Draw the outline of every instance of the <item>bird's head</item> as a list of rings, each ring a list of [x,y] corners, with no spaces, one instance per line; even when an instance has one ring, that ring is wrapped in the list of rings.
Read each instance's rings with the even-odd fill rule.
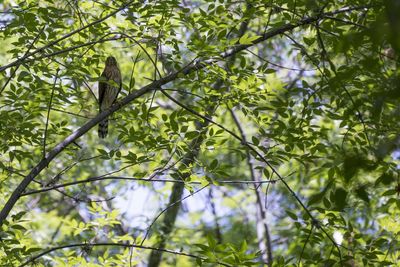
[[[109,56],[108,58],[107,56],[106,62],[106,66],[115,66],[117,65],[117,61],[116,60],[113,56]]]

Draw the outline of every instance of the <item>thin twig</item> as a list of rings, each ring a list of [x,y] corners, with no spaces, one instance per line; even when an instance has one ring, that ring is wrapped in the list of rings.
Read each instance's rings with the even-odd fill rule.
[[[97,104],[98,102],[98,100],[95,94],[87,82],[84,80],[83,82],[86,87],[94,98],[96,102]]]
[[[93,119],[91,118],[86,116],[71,112],[65,110],[61,110],[56,108],[51,108],[51,110],[67,114],[72,115],[74,116],[83,118],[88,119]]]
[[[265,62],[279,68],[290,70],[303,72],[306,71],[315,71],[315,69],[308,69],[310,70],[303,69],[291,68],[287,67],[274,63],[271,62],[260,56],[248,49],[245,50],[247,51],[256,57]]]
[[[298,264],[300,266],[301,261],[303,254],[305,250],[305,248],[309,240],[309,239],[311,236],[314,226],[314,224],[311,224],[311,227],[310,232],[307,237],[302,249],[299,259]]]
[[[60,188],[63,188],[75,185],[94,182],[94,181],[113,180],[126,180],[130,181],[153,182],[175,183],[190,184],[202,184],[202,182],[192,181],[187,181],[172,179],[157,179],[141,178],[118,176],[100,176],[98,177],[94,177],[82,180],[55,185],[53,185],[37,190],[32,190],[21,194],[21,197],[46,192]],[[232,184],[253,185],[257,185],[264,184],[275,183],[280,180],[266,180],[262,181],[242,180],[224,180],[220,181],[216,180],[215,183],[218,184]],[[22,177],[26,177],[25,176],[21,174]]]
[[[48,106],[46,121],[44,134],[43,145],[43,158],[45,158],[46,154],[46,145],[48,126],[50,116],[50,112],[52,104],[52,102],[56,85],[57,80],[59,71],[59,69],[57,69],[54,79],[54,81],[50,98]]]
[[[129,92],[130,94],[130,90],[133,88],[134,84],[134,76],[133,78],[135,68],[137,63],[138,62],[141,51],[138,51],[134,60],[132,69],[130,78],[129,87]]]

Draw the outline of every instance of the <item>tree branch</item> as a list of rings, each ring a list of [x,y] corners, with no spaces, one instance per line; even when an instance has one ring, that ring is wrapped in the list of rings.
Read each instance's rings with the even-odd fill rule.
[[[161,179],[139,178],[132,177],[114,176],[102,176],[98,177],[94,177],[83,180],[66,183],[46,187],[42,189],[29,191],[21,194],[21,197],[47,192],[53,190],[60,188],[63,188],[75,185],[94,182],[94,181],[111,180],[126,180],[130,181],[153,182],[176,183],[185,184],[183,183],[192,184],[202,184],[201,182],[193,181],[187,182],[182,180],[168,179]],[[234,184],[251,185],[255,185],[259,186],[261,184],[275,183],[280,180],[266,180],[262,181],[244,180],[224,180],[222,181],[215,181],[219,184]]]

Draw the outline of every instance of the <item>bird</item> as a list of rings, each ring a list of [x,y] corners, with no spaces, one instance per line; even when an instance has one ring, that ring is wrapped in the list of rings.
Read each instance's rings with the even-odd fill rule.
[[[102,79],[101,78],[98,84],[99,94],[99,113],[111,107],[116,100],[121,89],[122,85],[121,73],[118,67],[118,64],[116,58],[112,56],[108,56],[106,60],[104,69],[101,75]],[[108,133],[108,118],[106,118],[99,123],[98,134],[99,138],[105,138]]]

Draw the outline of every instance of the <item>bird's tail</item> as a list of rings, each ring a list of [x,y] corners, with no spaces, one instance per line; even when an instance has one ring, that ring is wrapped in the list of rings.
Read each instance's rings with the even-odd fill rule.
[[[98,136],[101,138],[105,138],[107,136],[108,132],[108,119],[105,119],[99,123],[98,132]]]

